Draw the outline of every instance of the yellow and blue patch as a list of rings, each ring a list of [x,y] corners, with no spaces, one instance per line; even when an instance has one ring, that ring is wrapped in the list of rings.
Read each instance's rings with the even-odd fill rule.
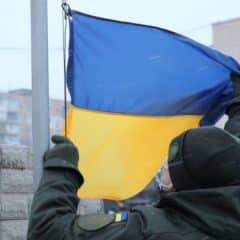
[[[115,218],[115,222],[120,222],[127,221],[127,212],[122,212],[120,213],[116,213]]]

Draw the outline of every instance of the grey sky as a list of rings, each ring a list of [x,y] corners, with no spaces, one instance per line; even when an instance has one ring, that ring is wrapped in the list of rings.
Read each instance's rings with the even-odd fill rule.
[[[211,24],[217,22],[235,18],[240,16],[240,0],[203,0],[199,1],[193,0],[94,0],[70,0],[69,2],[72,8],[88,13],[109,18],[154,25],[170,29],[187,35],[203,43],[208,45],[212,43],[211,34]],[[1,76],[0,85],[0,91],[4,91],[16,88],[31,87],[30,50],[30,0],[10,1],[0,0],[0,5],[2,10],[0,16],[0,27],[1,31],[0,44],[0,72]],[[61,98],[63,94],[62,54],[61,49],[62,43],[61,16],[61,0],[49,0],[49,46],[50,50],[49,54],[50,86],[50,95],[53,97]]]

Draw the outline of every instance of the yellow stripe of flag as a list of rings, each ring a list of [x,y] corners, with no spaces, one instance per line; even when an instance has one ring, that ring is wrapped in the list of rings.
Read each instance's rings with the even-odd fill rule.
[[[197,127],[202,116],[195,115],[166,117],[160,116],[145,116],[118,114],[104,112],[100,112],[82,109],[71,106],[68,116],[68,135],[78,147],[80,154],[79,168],[84,176],[85,181],[78,193],[81,198],[101,198],[119,200],[131,197],[141,191],[149,183],[163,163],[167,156],[168,147],[170,142],[175,136],[192,127]]]

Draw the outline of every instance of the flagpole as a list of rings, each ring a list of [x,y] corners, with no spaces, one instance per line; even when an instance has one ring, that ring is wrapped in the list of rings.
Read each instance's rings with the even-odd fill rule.
[[[40,180],[42,174],[43,164],[42,158],[44,153],[49,147],[49,87],[48,64],[48,23],[47,4],[47,0],[31,0],[31,38],[32,70],[32,131],[33,143],[32,147],[33,155],[33,167],[34,191],[36,190]]]

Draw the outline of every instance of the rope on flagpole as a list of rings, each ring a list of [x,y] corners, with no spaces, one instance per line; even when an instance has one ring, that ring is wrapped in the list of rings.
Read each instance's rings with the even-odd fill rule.
[[[64,131],[66,137],[67,135],[67,96],[67,30],[68,22],[71,10],[69,5],[67,2],[67,0],[62,0],[62,6],[63,12],[62,17],[63,35],[63,56],[64,74],[64,113],[65,123],[65,127]]]

